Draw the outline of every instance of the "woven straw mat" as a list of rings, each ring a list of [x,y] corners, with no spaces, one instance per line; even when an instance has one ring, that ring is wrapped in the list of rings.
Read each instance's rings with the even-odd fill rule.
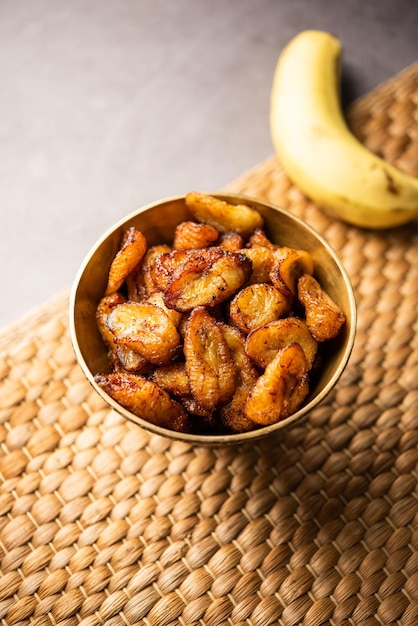
[[[418,305],[418,236],[417,223],[388,231],[365,231],[328,218],[290,184],[274,156],[231,184],[228,188],[279,204],[310,222],[339,253],[354,285],[359,310],[358,331],[352,357],[335,391],[303,423],[289,428],[282,438],[225,448],[196,447],[149,434],[110,411],[85,379],[75,361],[67,327],[67,290],[8,329],[0,336],[0,618],[2,624],[143,626],[228,625],[381,626],[418,624]],[[368,147],[406,171],[418,176],[418,63],[354,103],[347,114],[354,132]]]

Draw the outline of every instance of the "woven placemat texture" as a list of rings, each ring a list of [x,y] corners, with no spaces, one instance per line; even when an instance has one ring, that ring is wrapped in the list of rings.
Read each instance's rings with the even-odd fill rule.
[[[82,376],[70,343],[67,320],[68,293],[63,293],[4,332],[0,339],[0,618],[1,624],[144,626],[202,625],[361,626],[418,625],[418,231],[416,223],[386,232],[367,232],[328,218],[291,185],[273,157],[232,183],[228,188],[280,204],[307,220],[338,250],[355,288],[359,311],[358,332],[352,357],[335,391],[301,424],[289,428],[281,438],[228,448],[198,448],[148,434],[110,411]],[[354,104],[348,112],[351,127],[366,145],[406,171],[418,175],[418,63]]]

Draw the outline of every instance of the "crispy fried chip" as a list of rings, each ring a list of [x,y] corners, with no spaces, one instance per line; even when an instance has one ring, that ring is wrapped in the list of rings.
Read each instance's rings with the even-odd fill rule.
[[[241,204],[237,205],[233,205],[212,196],[206,194],[195,192],[191,192],[186,195],[186,204],[195,219],[201,222],[209,224],[213,226],[221,233],[226,233],[232,231],[240,235],[245,238],[249,237],[254,230],[263,226],[264,221],[260,213],[246,205]]]
[[[274,253],[274,262],[270,274],[271,281],[287,298],[294,298],[297,294],[297,280],[304,274],[313,274],[314,270],[314,262],[310,253],[304,250],[298,250],[286,247],[280,247]]]
[[[108,280],[105,295],[110,295],[118,291],[125,281],[127,277],[137,266],[145,255],[147,248],[147,242],[143,234],[137,228],[132,227],[127,230],[123,239],[122,245],[112,262],[109,271]]]
[[[194,252],[190,252],[187,259],[176,269],[166,287],[164,300],[167,306],[181,312],[189,311],[198,306],[213,307],[229,298],[245,283],[251,272],[251,262],[245,255],[228,251],[214,247]]]
[[[266,283],[252,284],[240,290],[230,303],[230,317],[233,323],[243,332],[247,334],[254,329],[275,320],[279,319],[288,313],[290,309],[290,302],[277,288],[270,284]]]
[[[263,369],[274,359],[278,351],[290,344],[296,342],[303,348],[307,361],[309,370],[312,366],[318,349],[318,343],[313,337],[307,325],[304,320],[293,317],[288,317],[270,323],[255,329],[246,337],[245,347],[246,353],[256,365]]]
[[[201,406],[207,409],[214,409],[219,405],[226,403],[232,398],[235,390],[235,380],[236,370],[226,341],[218,322],[210,315],[204,307],[196,307],[190,315],[187,323],[184,341],[184,352],[186,360],[186,370],[189,378],[192,395]]]
[[[214,244],[219,239],[219,233],[216,228],[208,224],[199,223],[191,221],[183,221],[175,229],[173,244],[173,248],[179,250],[184,250],[204,248]]]
[[[107,324],[114,336],[114,343],[127,346],[139,354],[149,362],[160,365],[170,361],[180,344],[180,336],[173,322],[159,306],[149,303],[138,303],[128,302],[117,306],[112,310],[107,319]]]
[[[306,274],[301,277],[298,282],[298,297],[300,301],[305,308],[305,314],[307,326],[315,339],[320,342],[336,338],[345,322],[345,315],[335,302],[331,298],[321,287],[317,280],[312,276]]]
[[[245,405],[245,416],[259,425],[269,425],[275,423],[297,411],[308,394],[309,384],[307,373],[308,367],[304,352],[299,344],[293,343],[279,351],[266,368],[265,372],[260,376],[248,395]]]
[[[109,394],[113,399],[135,415],[151,423],[177,431],[187,432],[189,425],[189,420],[187,414],[181,404],[170,398],[169,394],[152,381],[140,375],[116,372],[109,374],[97,374],[94,381]]]

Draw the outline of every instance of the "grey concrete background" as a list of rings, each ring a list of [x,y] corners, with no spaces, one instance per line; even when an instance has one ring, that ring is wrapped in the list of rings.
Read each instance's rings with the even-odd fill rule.
[[[4,327],[70,285],[85,254],[109,225],[144,203],[193,189],[214,191],[273,154],[268,125],[269,98],[273,73],[281,48],[299,31],[310,27],[328,30],[340,37],[344,46],[343,93],[346,104],[418,59],[418,3],[414,0],[151,0],[0,0],[0,294],[0,327]]]

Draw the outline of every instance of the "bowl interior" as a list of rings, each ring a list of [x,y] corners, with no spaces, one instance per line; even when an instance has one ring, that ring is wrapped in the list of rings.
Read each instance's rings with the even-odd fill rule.
[[[315,275],[324,289],[338,304],[345,314],[347,321],[337,340],[329,342],[327,357],[305,403],[296,413],[274,425],[241,434],[201,435],[174,432],[151,424],[135,416],[118,404],[94,382],[95,373],[109,371],[107,352],[97,328],[95,315],[97,305],[104,293],[110,265],[119,247],[122,234],[131,225],[142,231],[150,245],[172,242],[175,228],[179,222],[192,218],[184,202],[184,195],[146,206],[122,220],[102,237],[86,257],[74,282],[70,300],[70,332],[77,359],[90,383],[109,405],[127,418],[154,433],[203,445],[207,444],[218,445],[234,444],[263,437],[303,417],[327,395],[342,374],[351,352],[354,341],[356,321],[356,307],[353,291],[348,277],[336,254],[323,238],[304,222],[281,208],[246,197],[230,194],[213,194],[233,204],[244,203],[258,210],[265,217],[265,232],[275,244],[307,250],[313,256],[315,264]]]

